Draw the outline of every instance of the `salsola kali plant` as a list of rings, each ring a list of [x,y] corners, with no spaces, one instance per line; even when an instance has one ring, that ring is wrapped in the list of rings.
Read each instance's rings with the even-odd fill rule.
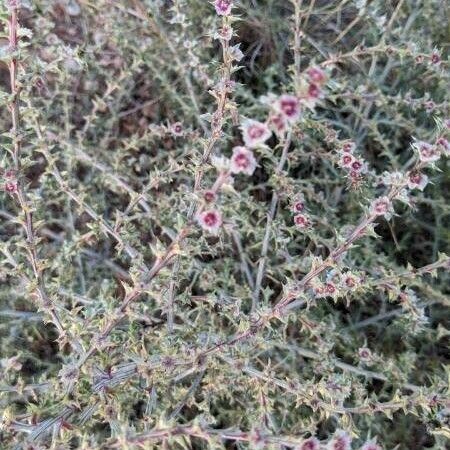
[[[0,368],[0,449],[277,449],[318,450],[445,449],[450,439],[448,277],[449,170],[450,132],[445,4],[438,0],[334,0],[264,0],[258,1],[206,0],[4,0],[1,7],[1,118]]]

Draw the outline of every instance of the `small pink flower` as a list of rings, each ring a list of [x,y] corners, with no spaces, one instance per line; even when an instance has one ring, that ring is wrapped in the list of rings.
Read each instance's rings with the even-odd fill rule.
[[[280,97],[278,101],[278,107],[281,112],[286,118],[290,122],[294,122],[299,119],[300,113],[300,104],[299,100],[296,96],[285,94]]]
[[[365,347],[362,347],[358,349],[358,354],[359,358],[363,361],[369,361],[372,357],[372,353],[369,348]]]
[[[408,177],[408,187],[411,189],[419,189],[421,192],[425,188],[428,183],[428,176],[419,172],[411,172]]]
[[[331,441],[328,443],[327,448],[329,450],[351,450],[351,444],[352,440],[349,434],[346,432],[342,430],[337,430],[339,431],[336,431]]]
[[[350,169],[352,165],[352,164],[355,160],[355,158],[349,153],[344,153],[341,158],[340,163],[341,167],[348,168]]]
[[[345,142],[342,148],[343,151],[346,152],[351,153],[355,150],[356,146],[357,145],[353,142],[349,141],[350,142]]]
[[[321,85],[322,84],[326,81],[326,76],[324,71],[318,67],[312,67],[314,68],[310,68],[307,72],[307,74],[311,82],[317,84]]]
[[[392,209],[392,204],[389,198],[387,197],[382,197],[373,201],[370,209],[372,214],[376,216],[384,216],[388,217],[391,215],[393,208]]]
[[[233,29],[229,26],[224,25],[223,27],[219,29],[215,36],[217,39],[221,39],[225,41],[230,41],[232,37],[233,33]]]
[[[351,290],[356,288],[358,283],[358,278],[352,275],[353,274],[345,273],[342,279],[342,283],[344,287]]]
[[[233,154],[231,158],[231,163],[230,167],[232,173],[244,173],[248,175],[252,175],[256,167],[256,161],[254,157],[253,152],[242,146],[238,146],[233,148]]]
[[[171,125],[171,131],[173,135],[177,136],[181,136],[183,133],[183,124],[182,126],[181,122],[176,122]]]
[[[274,130],[277,134],[282,134],[286,129],[286,121],[285,116],[281,113],[273,113],[269,116],[268,123],[270,128]]]
[[[332,296],[336,294],[337,293],[337,289],[333,282],[329,282],[325,284],[325,291],[327,294],[328,295]]]
[[[433,52],[430,59],[433,64],[439,64],[441,62],[441,58],[439,54],[437,52]]]
[[[298,449],[301,450],[319,450],[320,448],[320,442],[317,438],[313,437],[312,437],[302,442]]]
[[[312,99],[317,99],[321,97],[322,95],[322,91],[318,85],[314,83],[312,83],[309,85],[308,92],[308,97]]]
[[[434,146],[426,142],[420,141],[415,144],[415,145],[419,152],[419,159],[423,162],[433,162],[439,160],[441,155],[437,148]]]
[[[251,119],[247,119],[242,125],[243,140],[246,146],[250,148],[253,148],[263,143],[269,139],[271,135],[271,132],[266,124]]]
[[[441,147],[448,155],[450,152],[450,144],[448,140],[442,137],[441,137],[436,140],[436,146]]]
[[[213,234],[217,235],[222,224],[222,216],[218,210],[213,209],[211,210],[203,211],[197,215],[197,220],[198,224],[205,230]]]
[[[17,193],[18,189],[18,186],[16,181],[7,181],[4,186],[5,191],[11,194],[13,194]]]
[[[214,203],[217,197],[215,192],[211,190],[207,190],[203,193],[203,197],[206,203]]]
[[[217,14],[221,16],[227,16],[231,14],[232,4],[232,0],[216,0],[214,4],[215,8]]]
[[[298,200],[300,201],[296,201],[292,206],[292,209],[294,213],[302,213],[305,209],[305,205],[303,201],[302,200]]]
[[[370,439],[372,440],[365,442],[361,448],[361,450],[382,450],[382,447],[376,443],[377,442],[373,439]]]
[[[298,229],[304,229],[308,227],[310,223],[308,218],[306,215],[302,214],[298,214],[294,216],[294,222]]]
[[[350,168],[353,173],[361,174],[367,172],[367,164],[363,161],[355,159],[350,165]]]

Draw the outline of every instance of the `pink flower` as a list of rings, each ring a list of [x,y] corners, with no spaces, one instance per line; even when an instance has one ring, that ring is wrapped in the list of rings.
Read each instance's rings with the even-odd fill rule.
[[[211,203],[215,201],[217,197],[215,192],[211,190],[207,190],[203,193],[203,197],[204,199],[207,203]]]
[[[441,62],[441,58],[439,54],[435,52],[431,55],[431,62],[434,64],[439,64]]]
[[[436,146],[441,147],[448,155],[450,152],[450,144],[448,140],[442,137],[441,137],[436,140]]]
[[[299,100],[296,96],[285,94],[280,97],[277,103],[278,108],[285,117],[289,122],[294,122],[299,118],[300,114],[300,104]]]
[[[341,158],[340,163],[341,167],[348,168],[350,169],[352,165],[352,164],[355,160],[355,158],[349,153],[344,153]]]
[[[302,442],[303,443],[299,446],[298,450],[319,450],[320,448],[320,443],[318,439],[314,437],[312,437]]]
[[[329,282],[325,284],[325,291],[327,294],[328,295],[332,296],[336,294],[337,293],[337,289],[333,282]]]
[[[253,148],[263,143],[270,138],[271,132],[265,123],[262,123],[251,119],[247,119],[242,125],[242,129],[243,137],[244,142],[247,147]]]
[[[428,176],[419,172],[411,172],[408,177],[408,187],[411,189],[419,189],[421,192],[425,188],[428,183]]]
[[[308,218],[306,215],[302,214],[298,214],[294,216],[294,222],[298,229],[304,229],[308,227],[310,223]]]
[[[292,204],[292,209],[294,213],[302,213],[305,209],[305,205],[303,201],[301,200],[299,200]]]
[[[273,129],[276,133],[281,134],[286,130],[286,121],[285,116],[281,113],[274,113],[269,116],[268,122],[269,126],[269,127]]]
[[[368,361],[371,359],[372,355],[372,353],[369,348],[365,347],[363,347],[358,349],[358,354],[359,358],[363,361]]]
[[[204,230],[216,235],[217,235],[222,224],[222,216],[218,210],[214,209],[200,212],[197,216],[197,222]]]
[[[233,33],[233,29],[229,26],[226,26],[226,25],[221,28],[218,31],[215,35],[215,38],[224,40],[225,41],[230,41],[232,37]]]
[[[348,433],[342,430],[337,430],[339,431],[336,431],[331,441],[328,443],[327,448],[329,450],[351,450],[351,442],[352,440]]]
[[[382,450],[382,447],[376,443],[377,442],[373,439],[370,439],[372,440],[365,442],[361,448],[361,450]]]
[[[312,83],[309,85],[308,92],[308,97],[312,99],[317,99],[321,97],[322,93],[322,91],[318,85],[314,83]]]
[[[346,288],[351,290],[356,288],[359,280],[357,280],[359,279],[350,273],[345,273],[347,274],[344,274],[341,281],[343,286]]]
[[[419,157],[420,161],[425,162],[433,162],[439,160],[441,155],[437,148],[434,146],[426,142],[420,141],[418,141],[415,145],[419,152]]]
[[[353,142],[349,141],[350,142],[345,142],[342,148],[343,151],[346,152],[351,153],[355,150],[356,146],[357,145]]]
[[[13,194],[17,193],[18,189],[18,187],[17,182],[13,181],[7,181],[4,186],[5,191],[11,194]]]
[[[383,216],[390,217],[391,214],[393,210],[391,200],[387,197],[382,197],[377,199],[372,202],[370,210],[372,215],[379,216]]]
[[[227,16],[231,14],[232,4],[232,0],[216,0],[214,4],[215,8],[217,14],[221,16]]]
[[[322,84],[326,81],[326,76],[324,71],[318,67],[312,67],[314,68],[310,68],[307,72],[307,74],[311,82],[317,84],[321,85]]]
[[[359,174],[367,172],[367,164],[363,161],[355,159],[350,165],[350,168],[353,173]]]
[[[171,131],[173,135],[177,136],[181,136],[183,133],[183,124],[182,126],[181,122],[176,122],[171,125]]]
[[[231,163],[230,167],[232,173],[244,173],[248,175],[252,175],[256,167],[256,161],[254,157],[253,152],[242,146],[238,146],[233,148],[233,154],[231,158]]]

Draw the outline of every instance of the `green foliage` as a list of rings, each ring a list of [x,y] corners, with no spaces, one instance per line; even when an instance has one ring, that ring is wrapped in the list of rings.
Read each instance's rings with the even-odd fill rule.
[[[0,235],[0,447],[7,449],[305,449],[304,441],[314,435],[327,450],[338,449],[337,439],[353,438],[353,449],[444,449],[450,436],[448,284],[449,256],[449,113],[448,10],[441,0],[346,0],[234,1],[231,15],[216,15],[214,4],[203,0],[35,0],[5,0],[0,9],[1,152]],[[260,144],[247,143],[257,165],[246,172],[232,169],[250,119],[270,123],[286,93],[298,100],[301,114]],[[351,170],[342,165],[347,145],[363,167]],[[428,186],[413,190],[412,175],[429,176]],[[223,223],[208,228],[204,213],[216,213]],[[219,34],[234,30],[230,42]]]

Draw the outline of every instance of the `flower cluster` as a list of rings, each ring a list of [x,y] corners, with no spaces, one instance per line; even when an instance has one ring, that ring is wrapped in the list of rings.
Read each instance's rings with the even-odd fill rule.
[[[338,153],[338,165],[347,172],[352,184],[358,184],[362,179],[364,174],[368,173],[368,165],[366,161],[361,157],[357,155],[355,151],[356,147],[355,143],[351,141],[345,141]]]
[[[3,185],[5,192],[10,193],[8,194],[13,194],[17,193],[18,187],[18,183],[16,171],[12,169],[8,169],[3,172]]]
[[[301,194],[295,197],[294,201],[291,206],[291,210],[294,215],[293,221],[298,230],[304,230],[309,229],[312,225],[312,221],[310,217],[306,211],[306,206],[304,197]]]
[[[231,14],[231,10],[233,6],[233,4],[232,0],[215,0],[214,4],[215,8],[217,14],[221,16],[227,16]]]

